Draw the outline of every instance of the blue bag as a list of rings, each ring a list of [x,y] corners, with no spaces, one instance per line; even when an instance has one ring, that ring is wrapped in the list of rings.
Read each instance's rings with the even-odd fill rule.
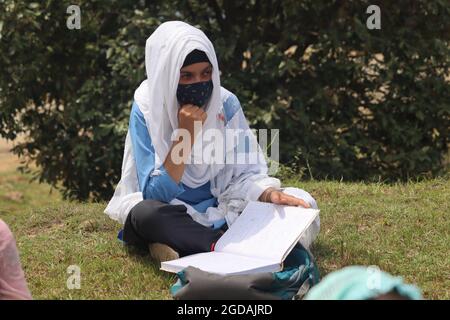
[[[193,267],[188,267],[177,273],[178,279],[176,283],[171,287],[171,293],[175,299],[186,300],[195,300],[199,299],[212,300],[256,300],[260,299],[269,300],[281,300],[302,299],[309,289],[319,281],[319,273],[312,254],[299,243],[290,253],[287,257],[284,262],[283,270],[273,273],[269,272],[241,275],[222,275],[209,273]]]

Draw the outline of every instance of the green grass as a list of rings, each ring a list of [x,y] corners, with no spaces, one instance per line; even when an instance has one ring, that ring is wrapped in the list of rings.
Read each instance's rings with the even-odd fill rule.
[[[407,281],[418,285],[423,291],[425,297],[429,299],[450,299],[450,181],[445,179],[436,179],[431,181],[392,185],[330,182],[311,182],[294,184],[311,192],[318,202],[321,210],[321,231],[313,249],[322,275],[348,265],[377,265],[383,270],[403,277]]]
[[[0,217],[8,223],[15,234],[30,289],[36,299],[170,299],[169,289],[176,277],[158,270],[158,266],[151,262],[148,255],[126,250],[116,238],[120,226],[102,213],[106,203],[86,204],[62,201],[56,192],[50,195],[48,185],[28,184],[28,178],[12,170],[0,170]],[[348,265],[378,265],[382,270],[404,277],[408,282],[418,284],[427,299],[450,299],[450,218],[450,179],[437,179],[428,181],[395,185],[329,182],[303,182],[287,181],[285,185],[297,186],[309,191],[317,200],[321,210],[321,233],[313,248],[322,275]],[[65,286],[68,277],[67,268],[71,265],[78,265],[81,269],[81,290],[70,290]],[[21,199],[11,197],[11,191],[23,194]]]

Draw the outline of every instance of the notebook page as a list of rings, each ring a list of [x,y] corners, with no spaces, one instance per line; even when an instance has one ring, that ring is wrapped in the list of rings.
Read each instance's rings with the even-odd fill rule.
[[[275,262],[281,263],[286,252],[298,241],[302,234],[314,220],[318,214],[319,210],[298,207],[274,205],[275,204],[252,201],[246,207],[242,213],[238,218],[219,240],[215,247],[215,251],[231,253],[240,255],[265,259]]]
[[[232,254],[214,251],[214,252],[201,253],[188,256],[179,259],[163,262],[161,264],[161,269],[170,272],[178,272],[187,267],[190,266],[196,267],[204,271],[221,274],[242,274],[260,272],[274,272],[278,271],[282,268],[279,264],[273,265],[270,261],[254,258],[234,255]]]

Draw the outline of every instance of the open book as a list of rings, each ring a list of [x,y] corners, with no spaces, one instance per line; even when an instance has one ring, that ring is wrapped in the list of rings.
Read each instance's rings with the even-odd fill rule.
[[[248,203],[242,213],[218,241],[215,246],[215,251],[191,255],[182,258],[161,263],[161,270],[176,273],[189,266],[196,267],[204,271],[220,274],[244,274],[262,272],[276,272],[282,270],[284,260],[299,240],[302,235],[319,214],[319,210],[290,206],[285,206],[253,201]]]

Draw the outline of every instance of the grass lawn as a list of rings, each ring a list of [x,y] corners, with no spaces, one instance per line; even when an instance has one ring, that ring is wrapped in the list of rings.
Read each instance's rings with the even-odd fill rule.
[[[8,223],[16,236],[23,266],[33,297],[40,299],[170,299],[169,287],[175,280],[175,276],[158,271],[158,266],[151,262],[147,255],[126,250],[116,238],[120,226],[102,213],[106,203],[87,204],[63,201],[56,191],[49,195],[50,187],[44,184],[28,183],[29,177],[14,171],[18,163],[8,152],[4,143],[0,143],[0,218]],[[436,179],[423,182],[391,185],[310,181],[306,182],[286,181],[285,185],[297,186],[309,191],[316,199],[321,209],[321,232],[312,250],[318,262],[322,276],[347,265],[375,265],[395,275],[403,276],[408,282],[418,284],[427,299],[450,299],[450,179]],[[67,269],[71,264],[81,267],[81,290],[67,290],[66,282],[69,276]]]

